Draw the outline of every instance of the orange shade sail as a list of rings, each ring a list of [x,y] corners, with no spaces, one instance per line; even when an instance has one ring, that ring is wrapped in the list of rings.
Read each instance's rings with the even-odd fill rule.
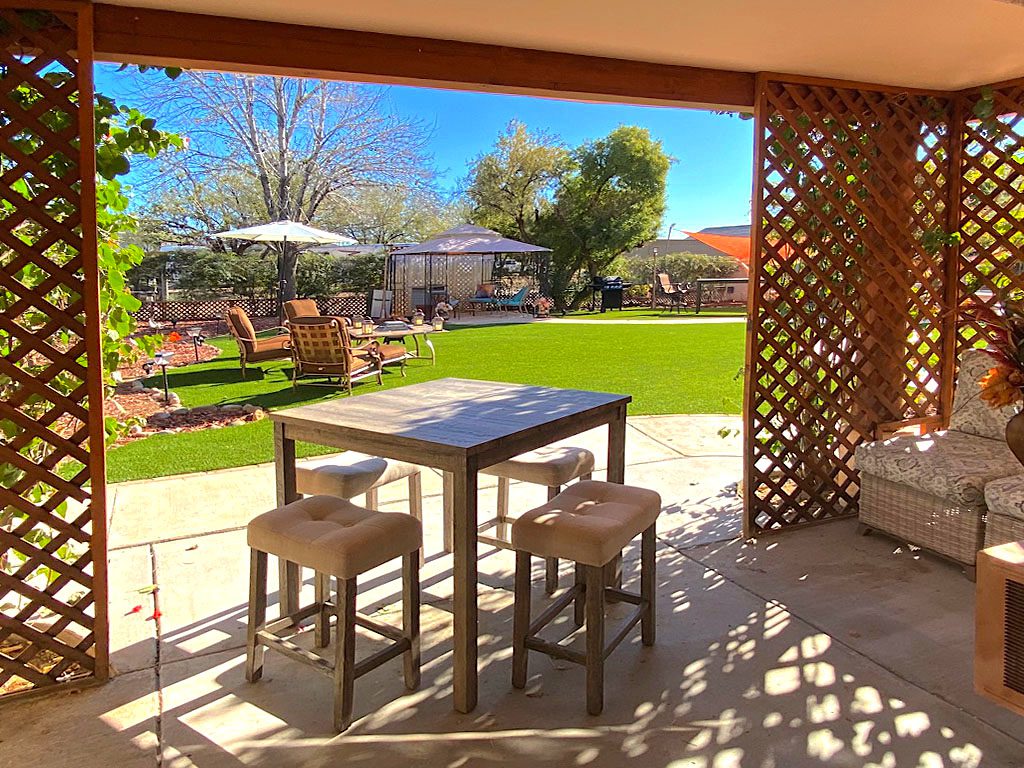
[[[743,235],[722,235],[718,234],[686,231],[685,233],[692,238],[726,254],[736,259],[742,264],[749,268],[751,249],[751,237]],[[789,245],[784,245],[779,252],[781,258],[789,258],[794,253]]]

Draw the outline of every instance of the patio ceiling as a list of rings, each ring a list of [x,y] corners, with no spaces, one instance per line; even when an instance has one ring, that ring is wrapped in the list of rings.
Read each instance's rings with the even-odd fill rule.
[[[112,4],[341,29],[414,36],[742,72],[781,72],[910,87],[952,90],[1024,76],[1024,62],[1014,41],[1024,30],[1024,6],[1007,0],[873,0],[845,3],[816,0],[779,0],[770,4],[748,0],[647,0],[631,4],[626,14],[618,3],[606,1],[603,14],[592,0],[520,0],[515,4],[482,5],[475,0],[434,0],[426,13],[420,0],[396,0],[386,3],[338,3],[333,0],[251,0],[243,5],[233,0],[109,0]]]

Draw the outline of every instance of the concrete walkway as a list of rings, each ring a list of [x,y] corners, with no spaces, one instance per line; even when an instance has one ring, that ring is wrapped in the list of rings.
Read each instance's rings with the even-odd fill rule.
[[[112,495],[111,608],[115,680],[81,692],[11,703],[0,710],[0,768],[32,764],[36,768],[311,766],[593,766],[797,768],[801,766],[1024,766],[1024,720],[974,695],[971,684],[973,587],[956,568],[911,552],[881,536],[857,537],[849,520],[748,544],[739,540],[740,505],[734,491],[741,467],[739,440],[717,436],[720,429],[739,427],[736,416],[666,416],[629,419],[626,481],[659,489],[666,509],[658,525],[658,643],[646,649],[632,636],[608,659],[605,714],[586,716],[582,669],[534,655],[526,691],[510,689],[511,554],[480,547],[480,705],[470,716],[451,712],[451,560],[440,552],[440,478],[429,470],[424,478],[427,560],[423,570],[424,681],[419,692],[405,693],[399,663],[386,665],[356,682],[356,724],[342,737],[330,731],[330,683],[312,670],[271,654],[263,682],[249,686],[243,678],[247,567],[244,522],[273,504],[273,477],[269,465],[116,486]],[[399,582],[396,568],[385,566],[361,578],[360,607],[395,622]],[[512,504],[521,509],[541,500],[543,491],[518,484],[512,488]],[[406,509],[403,483],[382,494],[385,509]],[[573,440],[604,456],[604,434],[592,431]],[[481,509],[494,508],[494,483],[482,484]],[[361,636],[360,656],[379,648],[368,636]],[[625,556],[629,575],[638,555],[633,547]]]

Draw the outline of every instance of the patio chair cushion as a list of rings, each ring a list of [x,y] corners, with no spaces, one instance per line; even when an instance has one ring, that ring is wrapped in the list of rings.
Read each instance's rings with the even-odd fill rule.
[[[998,409],[990,407],[980,396],[980,386],[979,381],[985,373],[995,365],[994,359],[984,351],[974,349],[964,352],[960,359],[960,365],[956,383],[953,408],[950,418],[949,429],[998,440],[1004,439],[1006,423],[1019,409],[1015,406],[1008,406]]]
[[[1024,475],[1018,474],[989,482],[985,488],[985,500],[990,514],[1000,515],[1024,521]]]
[[[856,450],[856,465],[860,472],[869,474],[984,511],[985,507],[984,488],[989,482],[1020,471],[1020,466],[1005,442],[962,432],[950,430],[929,433],[923,436],[905,436],[859,445]]]
[[[377,344],[373,349],[380,358],[384,364],[400,360],[408,354],[407,350],[404,346],[397,344]],[[365,354],[370,350],[359,347],[354,349],[354,355],[360,355]]]
[[[372,488],[379,487],[406,478],[419,472],[419,467],[404,462],[377,457],[353,451],[348,451],[343,454],[303,462],[296,465],[296,491],[306,495],[328,495],[348,499],[365,493]]]
[[[603,566],[614,558],[634,538],[656,522],[661,509],[661,499],[658,493],[648,489],[596,481],[581,481],[570,486],[550,501],[524,514],[512,524],[512,544],[514,549],[529,552],[537,556],[567,559],[584,565]]]
[[[290,348],[290,336],[283,334],[275,336],[257,339],[254,351],[247,354],[247,362],[260,362],[266,360],[279,358],[288,356]]]
[[[260,515],[249,523],[247,533],[248,545],[252,548],[317,571],[344,579],[352,578],[392,559],[418,550],[422,539],[421,523],[411,515],[371,511],[334,496],[312,496],[291,503]]]
[[[294,299],[284,303],[283,307],[286,319],[290,321],[300,317],[317,317],[321,315],[317,303],[314,299]]]
[[[503,477],[518,481],[551,487],[563,485],[581,476],[593,472],[595,461],[593,453],[586,449],[577,447],[548,446],[544,448],[525,453],[508,460],[481,470],[481,474]]]

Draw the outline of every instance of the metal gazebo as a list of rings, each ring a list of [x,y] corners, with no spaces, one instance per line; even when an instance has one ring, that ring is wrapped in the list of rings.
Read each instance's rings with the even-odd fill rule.
[[[546,285],[549,249],[504,237],[497,232],[478,226],[466,224],[455,227],[419,244],[397,249],[389,254],[385,276],[386,286],[394,292],[394,312],[408,314],[419,308],[429,315],[442,299],[464,299],[473,296],[481,284],[494,283],[499,296],[514,293],[524,285],[530,285],[532,295],[543,291]]]

